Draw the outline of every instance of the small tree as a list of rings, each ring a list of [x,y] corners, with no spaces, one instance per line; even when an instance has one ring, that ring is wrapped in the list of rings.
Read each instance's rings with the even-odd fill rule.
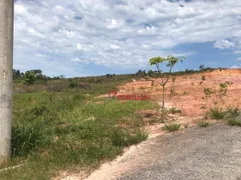
[[[180,58],[172,56],[169,55],[167,58],[159,57],[155,57],[150,59],[149,61],[150,65],[155,65],[160,76],[162,81],[160,85],[161,85],[163,90],[162,101],[162,120],[164,123],[165,119],[165,88],[168,81],[171,76],[172,70],[174,66],[175,66],[178,61],[182,61],[181,62],[186,58],[183,56]],[[169,69],[168,72],[164,74],[160,69],[160,64],[164,64],[162,63],[166,63],[166,67]]]
[[[28,85],[28,86],[34,84],[35,83],[37,79],[36,74],[32,71],[27,71],[24,76],[24,83]]]
[[[204,65],[200,65],[199,68],[199,70],[202,70],[200,71],[204,70],[205,65],[204,67]]]

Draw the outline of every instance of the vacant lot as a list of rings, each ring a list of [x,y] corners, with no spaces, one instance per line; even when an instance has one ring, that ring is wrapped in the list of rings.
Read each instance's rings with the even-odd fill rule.
[[[135,144],[147,139],[149,131],[152,137],[154,132],[156,135],[161,134],[166,130],[171,131],[176,131],[187,126],[185,123],[191,124],[199,122],[200,118],[214,105],[215,97],[206,98],[203,90],[207,88],[214,92],[218,89],[221,83],[230,82],[227,93],[223,98],[226,107],[240,107],[240,100],[238,94],[241,90],[241,74],[240,70],[231,70],[221,71],[216,71],[199,74],[177,76],[175,80],[169,82],[167,93],[167,107],[175,107],[181,110],[177,115],[171,112],[165,124],[161,124],[159,103],[161,99],[161,94],[160,79],[153,79],[149,77],[141,78],[130,76],[126,79],[118,75],[113,79],[109,78],[95,79],[75,79],[76,87],[70,87],[67,80],[49,81],[44,84],[39,84],[28,86],[19,83],[15,84],[15,93],[13,103],[13,120],[12,143],[13,159],[11,165],[24,165],[19,168],[0,172],[1,179],[11,179],[15,180],[28,179],[46,180],[54,178],[58,179],[70,174],[78,172],[83,172],[84,176],[89,174],[103,163],[112,160],[118,155],[122,154],[125,147]],[[106,95],[100,97],[111,90],[118,90],[118,94],[140,94],[151,95],[151,101],[122,101],[115,99],[111,99],[107,100]],[[203,122],[200,126],[208,126],[207,122]],[[138,81],[131,82],[133,77]],[[175,121],[177,124],[168,125]],[[175,148],[175,142],[172,146]]]

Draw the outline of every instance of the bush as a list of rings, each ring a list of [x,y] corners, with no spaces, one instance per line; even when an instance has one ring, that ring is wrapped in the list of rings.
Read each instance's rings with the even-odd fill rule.
[[[134,135],[129,134],[127,137],[125,144],[125,146],[129,146],[135,144],[137,144],[147,139],[148,138],[148,134],[140,130],[138,130],[138,131],[134,133]]]
[[[210,88],[204,88],[204,93],[207,97],[208,96],[214,93]]]
[[[77,81],[73,80],[70,80],[69,83],[69,88],[73,88],[72,89],[77,87],[78,85]]]
[[[212,119],[224,119],[225,116],[228,112],[218,108],[214,108],[210,109],[210,110],[209,114]]]
[[[116,146],[120,146],[118,147],[124,146],[125,142],[125,136],[123,131],[119,129],[117,129],[112,132],[110,137],[113,145]]]
[[[200,122],[198,123],[199,127],[205,127],[209,126],[209,122],[201,121],[203,122]]]
[[[238,108],[229,108],[228,111],[229,114],[230,112],[231,117],[235,117],[239,116],[240,111],[239,113],[240,109]]]
[[[171,124],[169,125],[165,125],[164,130],[166,130],[170,132],[176,131],[180,130],[180,126],[182,125],[179,124]]]
[[[241,128],[241,120],[234,119],[230,119],[229,121],[228,119],[228,125],[233,126],[240,126]]]
[[[206,77],[204,76],[202,76],[202,80],[205,81],[206,79]]]

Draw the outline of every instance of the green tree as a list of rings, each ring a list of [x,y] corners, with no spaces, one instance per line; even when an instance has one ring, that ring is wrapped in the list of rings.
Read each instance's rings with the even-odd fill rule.
[[[24,83],[28,85],[30,85],[34,84],[37,80],[37,78],[35,72],[31,71],[27,71],[24,76]]]
[[[159,74],[160,74],[161,78],[162,81],[160,85],[161,85],[163,90],[162,99],[162,120],[164,123],[165,119],[165,88],[168,81],[170,79],[173,67],[175,66],[177,62],[181,61],[181,62],[186,58],[183,56],[179,58],[170,55],[166,57],[168,58],[159,57],[155,57],[150,59],[149,61],[150,65],[155,65]],[[164,64],[162,63],[166,63],[166,67],[169,69],[168,72],[164,74],[160,68],[160,64]]]
[[[152,76],[155,72],[153,70],[149,70],[147,74],[150,76]]]
[[[13,69],[13,79],[15,80],[20,78],[21,77],[21,73],[20,70]]]
[[[199,70],[203,70],[205,66],[204,65],[200,65],[199,68]]]

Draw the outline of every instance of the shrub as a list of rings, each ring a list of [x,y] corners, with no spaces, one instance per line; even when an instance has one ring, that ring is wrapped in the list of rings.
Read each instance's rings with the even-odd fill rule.
[[[125,142],[125,136],[123,131],[119,129],[117,129],[112,132],[110,137],[113,145],[116,146],[120,146],[118,147],[124,146]]]
[[[209,126],[209,122],[201,121],[203,122],[200,122],[198,123],[199,127],[205,127]]]
[[[241,126],[241,120],[234,119],[230,119],[229,121],[228,119],[228,125],[233,126]]]
[[[202,80],[205,81],[206,79],[206,77],[204,76],[202,76]]]
[[[204,88],[204,93],[207,97],[208,96],[214,93],[210,88]]]
[[[230,112],[231,117],[237,117],[238,116],[240,112],[239,113],[240,109],[238,108],[229,108],[228,111],[229,114]]]
[[[127,137],[127,138],[125,142],[125,146],[129,146],[135,144],[137,144],[147,139],[148,135],[148,134],[140,130],[138,130],[138,131],[134,133],[134,135],[129,134]]]
[[[69,83],[69,88],[73,88],[72,89],[77,87],[78,85],[77,81],[73,80],[70,80]]]
[[[179,130],[181,125],[179,124],[171,124],[169,125],[165,125],[164,130],[166,130],[170,132],[177,131]]]
[[[216,107],[211,109],[210,110],[209,114],[211,118],[216,119],[223,119],[228,112]]]

